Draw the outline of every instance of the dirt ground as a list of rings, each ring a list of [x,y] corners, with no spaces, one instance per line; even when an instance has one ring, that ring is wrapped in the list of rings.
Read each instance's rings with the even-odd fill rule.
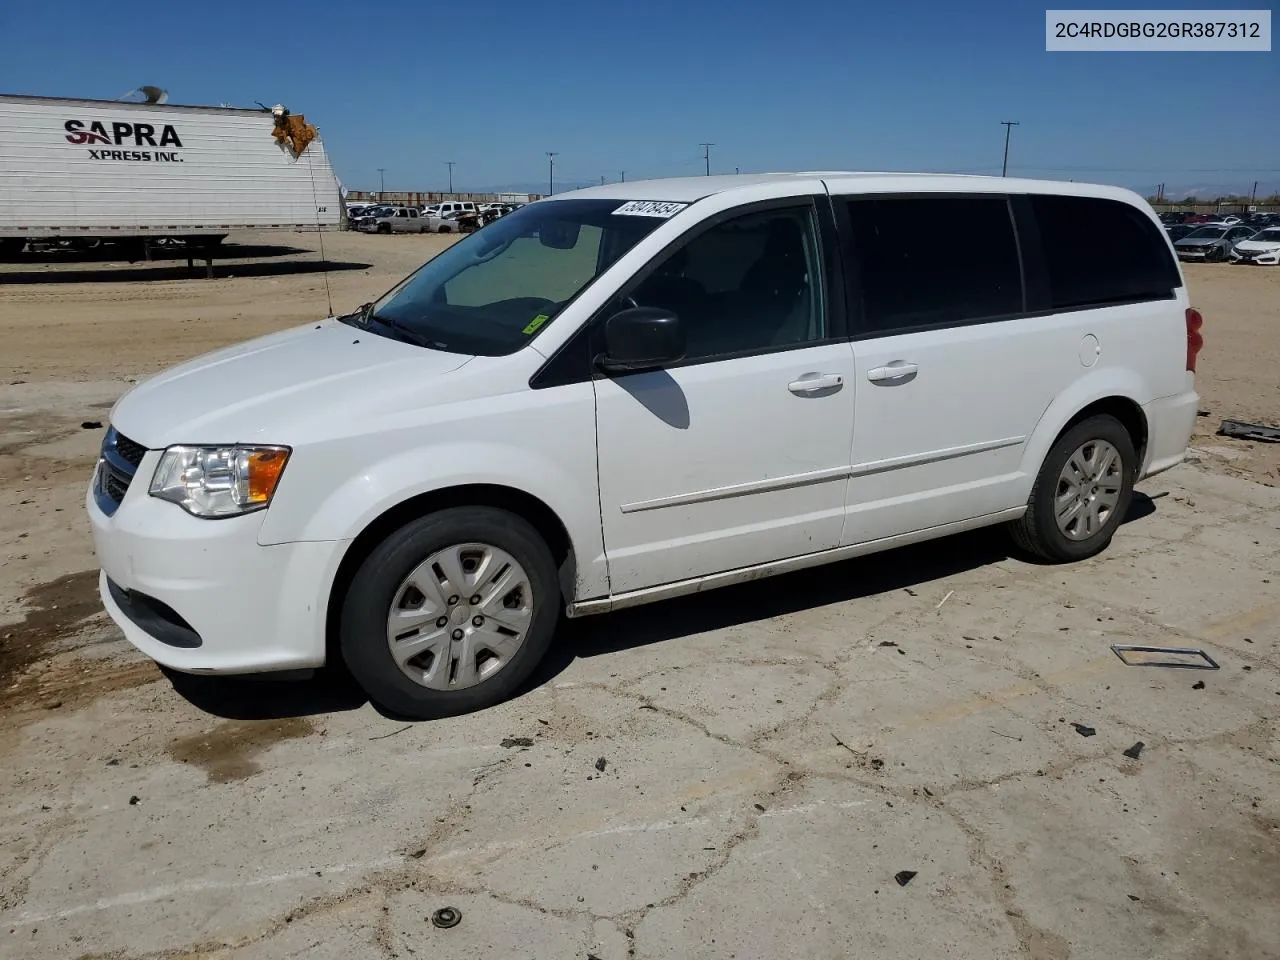
[[[0,957],[379,957],[732,958],[820,957],[1255,960],[1280,954],[1280,446],[1213,436],[1223,417],[1280,425],[1280,269],[1193,264],[1186,273],[1206,325],[1198,382],[1203,407],[1191,462],[1147,483],[1108,553],[1075,567],[1040,567],[1011,556],[998,532],[982,533],[571,625],[537,683],[522,697],[480,715],[415,725],[382,716],[340,681],[286,682],[168,678],[130,649],[100,610],[83,496],[110,405],[135,380],[184,358],[370,300],[449,241],[440,237],[326,235],[323,265],[317,235],[235,235],[215,280],[187,277],[185,262],[0,263]],[[1124,666],[1107,646],[1119,642],[1204,647],[1221,666],[1212,672]],[[434,910],[460,909],[457,927],[434,926]]]

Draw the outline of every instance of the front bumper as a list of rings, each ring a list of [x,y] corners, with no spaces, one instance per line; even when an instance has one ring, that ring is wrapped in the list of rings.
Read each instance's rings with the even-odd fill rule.
[[[1264,265],[1280,265],[1280,251],[1269,251],[1252,254],[1246,257],[1232,250],[1231,257],[1233,262],[1238,263]]]
[[[143,479],[153,473],[159,453],[149,452],[114,515],[108,517],[97,504],[91,485],[85,501],[101,571],[100,592],[104,607],[131,643],[152,659],[178,671],[194,673],[247,673],[312,668],[324,665],[328,595],[340,558],[349,541],[305,542],[263,546],[256,541],[265,512],[219,520],[200,520],[174,505],[149,496]]]

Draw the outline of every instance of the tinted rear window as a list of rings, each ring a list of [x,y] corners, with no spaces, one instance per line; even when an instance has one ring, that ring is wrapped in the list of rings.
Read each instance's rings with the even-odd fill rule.
[[[1008,203],[1004,196],[962,198],[921,196],[857,199],[848,204],[862,305],[863,324],[869,331],[886,332],[924,326],[972,322],[1016,314],[1024,309],[1018,249]]]
[[[1057,309],[1156,299],[1169,299],[1181,281],[1162,230],[1139,210],[1119,201],[1098,198],[1034,195],[1029,198],[1041,236],[1049,282],[1051,307]]]

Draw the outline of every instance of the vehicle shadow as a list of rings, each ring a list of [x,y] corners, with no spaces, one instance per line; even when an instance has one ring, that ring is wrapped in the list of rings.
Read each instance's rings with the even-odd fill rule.
[[[0,286],[11,284],[133,283],[141,282],[204,279],[206,274],[205,264],[198,256],[190,269],[184,256],[167,262],[140,262],[130,265],[117,261],[112,266],[100,268],[57,270],[47,268],[34,270],[0,271]],[[276,277],[338,271],[370,270],[372,264],[361,262],[322,260],[310,251],[304,251],[311,259],[258,262],[228,262],[229,257],[217,257],[214,262],[214,278]]]
[[[515,696],[520,697],[556,678],[576,660],[679,639],[683,637],[908,588],[922,588],[934,580],[988,566],[1014,556],[1033,564],[1037,560],[1016,553],[1006,533],[996,526],[837,563],[613,613],[564,622],[548,656]],[[330,667],[305,680],[275,679],[267,675],[253,678],[194,676],[165,671],[176,691],[197,708],[226,719],[276,719],[355,710],[369,701],[341,667]],[[1128,525],[1156,513],[1154,499],[1136,491],[1123,523]],[[374,705],[376,711],[393,720],[405,719]]]

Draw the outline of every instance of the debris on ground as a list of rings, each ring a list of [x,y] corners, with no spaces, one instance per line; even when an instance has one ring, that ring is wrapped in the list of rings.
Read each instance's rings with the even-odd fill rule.
[[[1223,436],[1234,438],[1276,443],[1280,441],[1280,428],[1242,421],[1226,419],[1222,421],[1216,434]]]
[[[518,737],[514,738],[504,738],[499,745],[503,748],[510,749],[516,747],[532,747],[534,744],[534,739],[526,737]]]
[[[137,795],[131,795],[128,801],[129,805],[138,805],[140,802],[140,797]]]
[[[1192,690],[1203,690],[1206,686],[1204,681],[1198,681],[1192,685]]]
[[[425,856],[426,852],[426,848],[420,848],[413,851],[408,855],[413,859],[421,859]]]
[[[898,872],[894,875],[894,879],[900,887],[904,887],[908,884],[917,876],[918,872],[909,870],[903,870]]]
[[[761,812],[765,812],[766,808],[760,803],[755,803],[754,806],[757,811]]]
[[[940,611],[942,607],[954,594],[954,590],[952,590],[947,593],[937,605],[935,609]]]
[[[895,642],[886,640],[884,641],[880,641],[877,645],[878,647],[887,648],[895,648],[899,645]]]
[[[101,421],[85,421],[81,423],[81,429],[100,429],[103,425]]]
[[[1082,724],[1073,722],[1071,725],[1080,736],[1088,738],[1096,735],[1096,729]]]
[[[1111,649],[1126,666],[1151,666],[1158,667],[1220,670],[1219,664],[1215,661],[1201,648],[1168,647],[1121,644],[1112,644]]]
[[[1145,745],[1141,740],[1129,748],[1123,751],[1123,755],[1137,761]]]
[[[594,765],[596,770],[600,772],[604,772],[608,762],[605,757],[601,757],[596,760]]]
[[[451,907],[443,907],[433,912],[431,916],[431,921],[433,925],[439,928],[446,929],[456,926],[461,920],[461,912],[457,908]]]

